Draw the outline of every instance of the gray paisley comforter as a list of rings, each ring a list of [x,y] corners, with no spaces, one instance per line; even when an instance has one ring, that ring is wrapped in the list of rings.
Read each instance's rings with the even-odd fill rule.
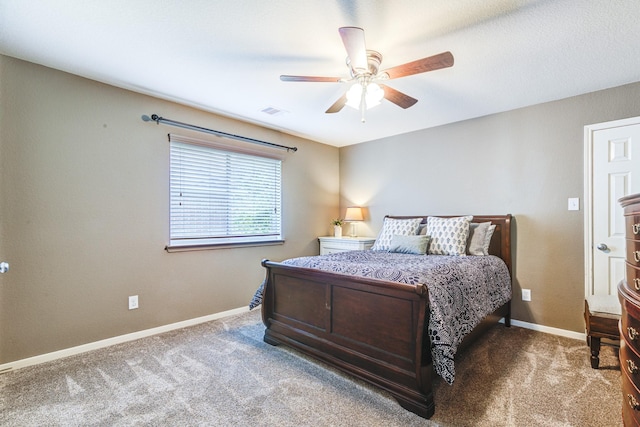
[[[345,252],[327,255],[295,258],[283,261],[284,264],[316,269],[342,274],[372,278],[409,284],[426,284],[429,290],[430,310],[428,330],[430,338],[433,363],[436,372],[451,384],[455,378],[454,357],[458,347],[466,335],[487,315],[511,299],[511,279],[506,265],[500,258],[493,256],[470,256],[414,255],[370,250]],[[261,303],[262,289],[258,289],[251,306]]]

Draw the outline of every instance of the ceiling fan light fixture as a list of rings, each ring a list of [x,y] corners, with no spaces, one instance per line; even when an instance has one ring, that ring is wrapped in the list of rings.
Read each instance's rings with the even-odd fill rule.
[[[357,82],[352,85],[347,92],[346,95],[347,100],[346,105],[356,109],[360,109],[361,98],[362,92],[362,85]]]
[[[370,83],[366,88],[366,93],[365,97],[366,101],[367,109],[374,107],[380,104],[384,96],[384,91],[378,84],[374,83]]]
[[[359,82],[353,84],[346,94],[347,102],[345,104],[359,111],[361,107],[363,86],[365,91],[365,108],[369,109],[379,105],[384,97],[384,91],[377,83],[370,83],[365,86],[364,86]]]

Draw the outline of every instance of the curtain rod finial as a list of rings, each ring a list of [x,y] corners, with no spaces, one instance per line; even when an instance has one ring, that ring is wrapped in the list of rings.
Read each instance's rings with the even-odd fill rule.
[[[154,121],[158,124],[159,124],[159,120],[163,119],[156,114],[152,114],[150,118],[148,115],[143,115],[141,116],[142,120],[146,122],[150,121]]]

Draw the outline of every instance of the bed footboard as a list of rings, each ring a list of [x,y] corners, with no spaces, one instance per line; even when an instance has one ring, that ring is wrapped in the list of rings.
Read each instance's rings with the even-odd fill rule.
[[[265,260],[261,264],[268,270],[262,307],[262,318],[266,327],[264,341],[274,345],[285,344],[385,390],[397,399],[401,406],[425,418],[431,417],[434,412],[432,385],[432,364],[426,328],[428,296],[427,286],[421,285],[410,285],[373,279],[353,277],[289,266]]]

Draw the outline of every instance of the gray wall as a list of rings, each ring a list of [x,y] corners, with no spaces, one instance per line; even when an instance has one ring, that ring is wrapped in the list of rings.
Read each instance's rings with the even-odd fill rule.
[[[359,226],[359,235],[376,235],[385,214],[513,214],[515,218],[515,319],[575,331],[583,332],[583,211],[567,212],[567,197],[583,197],[583,130],[584,125],[640,115],[640,83],[404,135],[338,149],[106,85],[0,55],[0,259],[11,262],[11,271],[0,276],[0,364],[116,336],[245,306],[264,275],[259,261],[263,258],[278,260],[293,256],[318,253],[317,236],[329,233],[328,221],[353,204],[368,206],[367,222]],[[202,137],[184,130],[142,122],[140,115],[155,113],[177,120],[300,148],[283,162],[285,245],[166,254],[163,249],[168,239],[168,146],[165,135],[170,132]],[[139,294],[140,308],[129,312],[126,297]],[[520,302],[520,288],[532,289],[533,302]]]
[[[11,270],[0,277],[0,364],[116,336],[246,306],[263,277],[261,258],[279,260],[300,254],[317,254],[317,236],[327,234],[330,220],[338,215],[339,195],[338,149],[106,85],[8,57],[0,56],[0,259],[10,262]],[[299,148],[298,152],[289,154],[283,163],[284,245],[174,253],[162,250],[168,242],[168,132],[207,138],[178,128],[143,122],[140,116],[154,114],[189,123]],[[126,298],[139,294],[140,309],[128,311]]]
[[[620,87],[562,100],[343,148],[340,152],[340,190],[342,212],[349,204],[368,206],[368,222],[360,227],[360,235],[376,235],[385,214],[513,214],[515,218],[515,251],[513,317],[518,320],[584,333],[584,262],[583,237],[584,125],[592,124],[640,115],[640,83]],[[567,211],[568,197],[581,197],[581,211]],[[521,301],[521,288],[532,289],[532,302]]]

